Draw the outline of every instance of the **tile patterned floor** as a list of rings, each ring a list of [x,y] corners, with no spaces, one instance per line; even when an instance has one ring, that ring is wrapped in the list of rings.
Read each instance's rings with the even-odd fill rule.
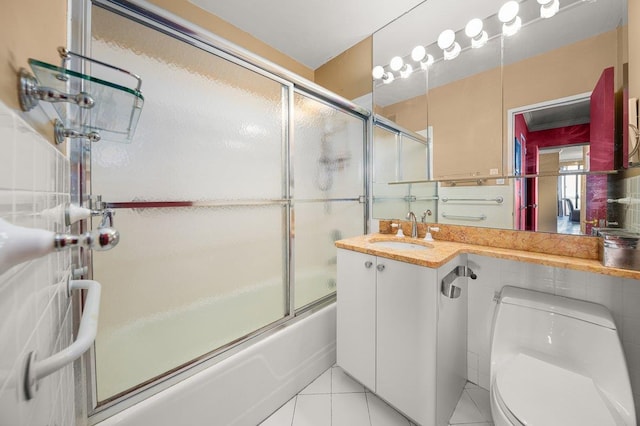
[[[326,371],[262,423],[258,426],[414,426],[414,424],[360,384],[345,374],[340,367],[334,366]],[[481,426],[492,426],[488,391],[468,382],[450,421],[450,425]]]

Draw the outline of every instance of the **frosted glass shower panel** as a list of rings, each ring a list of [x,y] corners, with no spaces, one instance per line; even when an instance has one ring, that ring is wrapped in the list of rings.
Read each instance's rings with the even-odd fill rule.
[[[373,131],[373,153],[372,190],[373,198],[372,215],[374,218],[383,219],[400,218],[406,209],[409,192],[409,187],[406,185],[389,185],[388,183],[400,180],[401,175],[399,158],[400,148],[400,138],[398,134],[378,126],[374,126]]]
[[[131,145],[104,143],[92,145],[93,191],[112,201],[151,200],[282,199],[283,164],[286,118],[282,106],[287,104],[287,86],[264,75],[94,6],[92,25],[92,56],[107,62],[123,64],[144,76],[145,109],[141,115],[136,135]]]
[[[294,260],[295,264],[295,308],[297,309],[336,291],[336,258],[337,252],[334,242],[340,239],[362,235],[364,227],[363,205],[357,202],[334,202],[320,202],[296,203],[294,212],[295,226]]]
[[[399,136],[395,133],[381,127],[374,126],[373,135],[373,182],[383,184],[399,180],[399,163],[398,159],[399,141]]]
[[[119,209],[115,218],[122,237],[117,249],[94,256],[94,275],[103,283],[100,324],[96,345],[96,364],[98,399],[103,400],[178,367],[284,317],[285,308],[284,245],[283,238],[284,208],[281,204],[256,207]]]
[[[300,93],[294,93],[294,132],[293,147],[294,197],[308,199],[356,198],[364,193],[364,171],[363,156],[365,144],[365,121]]]
[[[400,164],[401,166],[401,180],[424,180],[428,178],[428,163],[427,148],[426,144],[403,134],[404,135],[400,135],[401,143],[400,142],[401,150]]]

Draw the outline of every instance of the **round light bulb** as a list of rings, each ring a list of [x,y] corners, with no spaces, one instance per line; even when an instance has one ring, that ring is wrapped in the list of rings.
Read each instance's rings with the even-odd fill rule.
[[[468,22],[465,28],[465,34],[472,39],[471,40],[472,48],[479,48],[485,45],[488,40],[488,36],[487,32],[483,30],[483,23],[481,19],[475,18]]]
[[[519,11],[519,6],[518,2],[514,0],[510,0],[504,4],[499,10],[498,16],[499,20],[503,23],[510,23],[516,18]]]
[[[393,73],[389,72],[388,72],[384,75],[383,79],[383,83],[385,84],[389,84],[393,82],[395,78]]]
[[[426,50],[424,46],[420,45],[415,47],[412,51],[411,55],[412,59],[416,62],[420,62],[421,61],[425,58],[426,54]]]
[[[437,43],[440,48],[440,49],[445,50],[451,48],[455,42],[455,32],[452,30],[448,29],[443,31],[442,31],[438,38]]]
[[[398,71],[403,67],[404,63],[402,58],[398,56],[396,56],[391,59],[390,64],[389,63],[390,67],[393,71]]]
[[[373,68],[372,73],[373,78],[377,80],[383,78],[385,72],[383,67],[378,65]]]
[[[461,51],[461,47],[455,40],[455,32],[449,29],[444,31],[439,35],[438,40],[438,45],[443,51],[445,61],[446,60],[451,60],[455,58],[459,55]]]
[[[465,33],[468,37],[473,38],[478,37],[476,36],[482,35],[481,34],[483,30],[483,24],[482,20],[478,18],[474,18],[469,21],[465,27]]]

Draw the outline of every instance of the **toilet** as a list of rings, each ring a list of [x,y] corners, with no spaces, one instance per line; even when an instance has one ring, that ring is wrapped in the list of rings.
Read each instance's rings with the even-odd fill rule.
[[[527,425],[532,426],[577,426],[636,425],[634,402],[624,354],[611,313],[601,305],[520,288],[504,286],[494,314],[491,343],[490,394],[491,410],[495,426]]]

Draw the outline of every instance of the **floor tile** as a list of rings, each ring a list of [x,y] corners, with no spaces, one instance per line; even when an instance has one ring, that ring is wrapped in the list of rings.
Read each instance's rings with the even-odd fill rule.
[[[465,385],[465,389],[476,389],[481,388],[476,384],[468,381]]]
[[[373,393],[366,392],[364,387],[344,373],[340,367],[334,366],[323,373],[296,396],[265,420],[260,426],[417,426]],[[490,399],[488,391],[472,383],[467,383],[449,423],[450,426],[493,426],[490,410]]]
[[[371,426],[409,426],[410,422],[402,415],[373,393],[367,393],[366,396],[368,404],[371,423]]]
[[[310,384],[299,393],[299,394],[303,395],[308,394],[331,394],[331,383],[332,375],[331,370],[333,369],[328,369],[317,378]]]
[[[295,409],[293,419],[292,426],[331,426],[331,394],[323,394],[321,395],[299,395],[296,399]]]
[[[263,422],[259,426],[287,426],[292,424],[296,400],[295,396]]]
[[[364,386],[360,384],[356,381],[344,373],[344,371],[339,367],[331,368],[332,378],[332,393],[346,393],[363,392],[365,391]]]
[[[475,404],[465,389],[462,394],[462,395],[450,420],[450,424],[457,424],[480,423],[485,421],[484,417]]]
[[[466,391],[475,404],[482,414],[485,421],[492,421],[490,401],[490,396],[489,391],[479,387],[475,389],[466,389]]]
[[[333,394],[331,411],[332,417],[332,426],[371,426],[365,393],[343,393],[341,394]]]
[[[483,422],[481,423],[464,423],[464,426],[493,426],[493,423]],[[450,423],[450,425],[448,426],[457,426],[460,424],[456,424]]]

